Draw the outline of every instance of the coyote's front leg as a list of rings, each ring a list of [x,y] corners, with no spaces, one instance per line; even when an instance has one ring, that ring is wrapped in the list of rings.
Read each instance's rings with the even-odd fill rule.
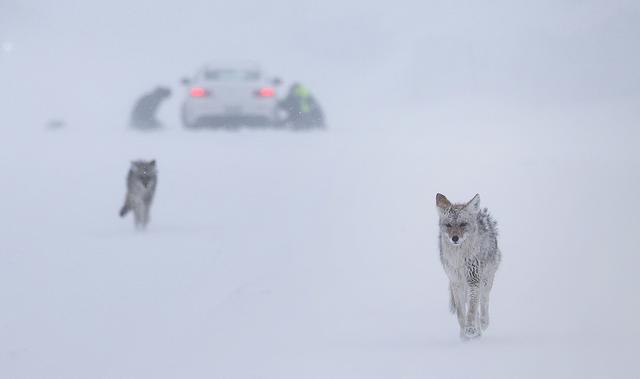
[[[469,301],[468,305],[466,321],[463,332],[463,339],[469,339],[476,338],[481,336],[481,330],[478,324],[478,314],[480,302],[480,292],[479,286],[475,285],[470,285],[468,290],[469,294]]]
[[[453,310],[457,317],[461,330],[463,330],[465,325],[466,307],[467,300],[466,293],[463,285],[459,283],[450,282],[451,302],[452,300]]]

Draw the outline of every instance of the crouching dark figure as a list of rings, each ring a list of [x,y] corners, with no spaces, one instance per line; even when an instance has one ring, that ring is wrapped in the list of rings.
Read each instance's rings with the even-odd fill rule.
[[[163,100],[167,99],[171,94],[170,88],[162,87],[158,87],[151,92],[144,95],[137,101],[131,114],[131,118],[130,125],[135,128],[144,129],[154,129],[162,126],[161,122],[157,120],[156,115],[158,109]]]

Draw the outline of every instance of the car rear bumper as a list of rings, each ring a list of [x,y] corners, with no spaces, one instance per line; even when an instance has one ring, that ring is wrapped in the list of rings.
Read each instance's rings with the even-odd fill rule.
[[[205,127],[209,126],[214,127],[229,127],[252,126],[272,126],[277,125],[273,119],[265,116],[247,115],[242,115],[240,116],[236,115],[234,116],[208,116],[197,119],[192,125],[198,127]]]
[[[183,106],[183,116],[186,122],[190,124],[205,123],[208,121],[227,120],[248,121],[258,120],[275,121],[276,109],[277,104],[275,99],[260,99],[253,102],[240,105],[233,105],[223,104],[219,102],[209,101],[202,99],[188,99]]]

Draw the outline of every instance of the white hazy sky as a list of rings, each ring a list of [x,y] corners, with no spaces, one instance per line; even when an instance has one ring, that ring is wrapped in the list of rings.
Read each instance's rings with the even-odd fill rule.
[[[640,3],[633,1],[494,1],[489,5],[471,1],[397,1],[393,2],[345,1],[302,2],[291,0],[259,1],[70,1],[0,0],[0,40],[14,48],[0,55],[0,99],[14,103],[9,107],[16,117],[45,102],[48,112],[77,108],[89,93],[100,93],[103,101],[123,110],[139,93],[158,84],[177,85],[178,77],[191,73],[205,61],[254,60],[286,80],[302,80],[311,86],[327,106],[335,109],[346,101],[367,104],[423,103],[469,95],[541,103],[596,101],[620,98],[636,98],[640,93]],[[99,114],[102,110],[93,102],[85,107]]]

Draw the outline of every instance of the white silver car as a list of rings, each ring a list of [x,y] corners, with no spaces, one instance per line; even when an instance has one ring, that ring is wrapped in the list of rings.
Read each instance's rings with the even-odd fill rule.
[[[279,79],[266,78],[257,65],[208,65],[203,68],[191,79],[183,79],[183,83],[188,87],[188,92],[182,108],[182,118],[184,126],[188,127],[211,126],[270,125],[278,125],[278,102],[276,94],[276,86],[280,83]]]

